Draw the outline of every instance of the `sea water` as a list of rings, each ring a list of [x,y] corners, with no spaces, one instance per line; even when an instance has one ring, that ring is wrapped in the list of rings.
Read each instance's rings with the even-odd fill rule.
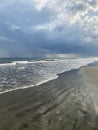
[[[28,61],[27,59],[21,60],[17,60],[17,61],[14,59],[7,59],[3,61],[1,59],[0,66],[0,94],[3,93],[18,89],[22,89],[30,87],[37,86],[41,84],[50,80],[56,79],[58,76],[58,74],[74,69],[77,69],[83,66],[85,66],[89,64],[89,63],[93,63],[94,61],[98,61],[98,58],[78,58],[76,59],[66,59],[60,60],[62,59],[48,60],[36,60],[38,61],[30,60]]]

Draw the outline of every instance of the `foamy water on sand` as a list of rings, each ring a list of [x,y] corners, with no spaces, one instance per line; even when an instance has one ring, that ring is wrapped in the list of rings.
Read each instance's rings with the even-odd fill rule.
[[[0,93],[2,93],[18,89],[22,89],[39,85],[50,80],[56,79],[58,76],[58,74],[74,69],[78,69],[79,68],[95,61],[98,61],[98,58],[78,58],[80,59],[75,59],[57,60],[52,60],[46,61],[48,60],[38,61],[15,61],[11,63],[8,63],[0,64]]]

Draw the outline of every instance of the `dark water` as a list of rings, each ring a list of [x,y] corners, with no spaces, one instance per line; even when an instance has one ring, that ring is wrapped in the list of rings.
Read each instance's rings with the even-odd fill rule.
[[[0,58],[0,63],[11,63],[15,61],[25,61],[38,60],[35,58]]]

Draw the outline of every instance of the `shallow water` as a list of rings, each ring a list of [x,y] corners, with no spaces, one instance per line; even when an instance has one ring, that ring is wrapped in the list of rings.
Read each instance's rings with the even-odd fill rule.
[[[35,86],[43,83],[56,78],[58,77],[58,74],[68,71],[72,69],[76,69],[82,66],[86,66],[86,65],[95,61],[98,61],[98,58],[86,58],[82,59],[78,58],[80,59],[74,59],[58,60],[54,60],[46,61],[48,60],[36,61],[15,61],[7,63],[4,63],[0,64],[0,93],[2,93],[17,89],[22,89]]]

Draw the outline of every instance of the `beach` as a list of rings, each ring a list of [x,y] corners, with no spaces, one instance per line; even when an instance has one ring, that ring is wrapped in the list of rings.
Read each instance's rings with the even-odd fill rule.
[[[30,88],[20,90],[16,90],[11,92],[5,93],[0,95],[0,130],[98,130],[98,85],[98,67],[94,67],[90,66],[92,67],[83,67],[79,69],[72,70],[61,74],[59,74],[58,78],[37,86]]]

